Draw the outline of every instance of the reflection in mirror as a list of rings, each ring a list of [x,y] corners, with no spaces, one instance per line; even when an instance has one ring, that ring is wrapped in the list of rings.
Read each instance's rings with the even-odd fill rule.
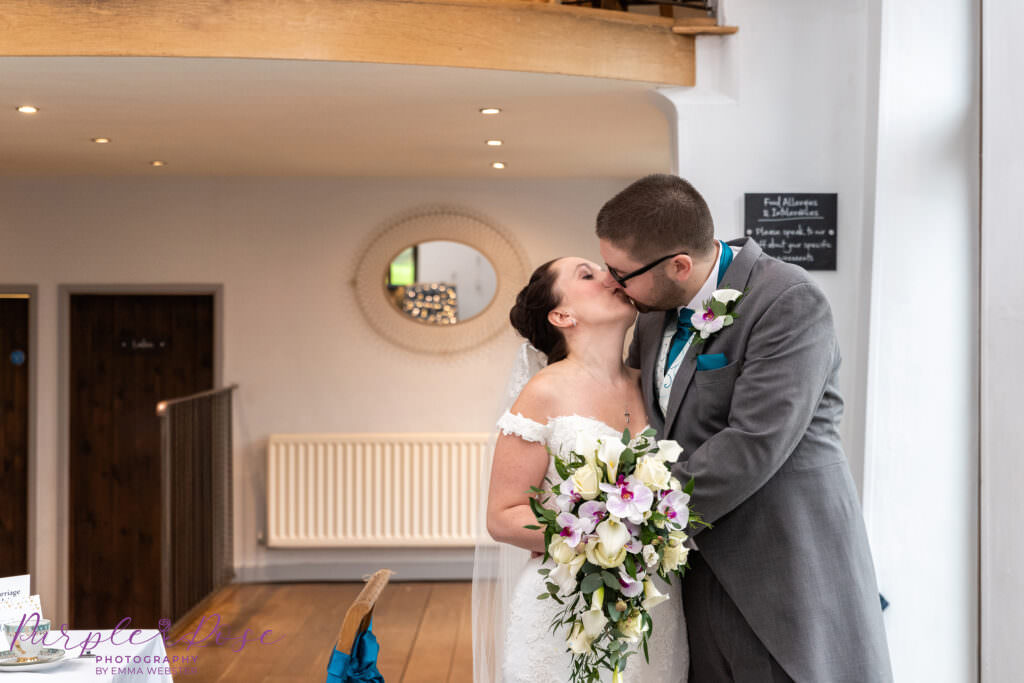
[[[399,311],[420,322],[435,325],[449,325],[470,319],[484,310],[494,297],[497,284],[495,269],[484,255],[468,245],[450,241],[427,241],[408,247],[392,259],[386,274],[386,284],[390,299]]]

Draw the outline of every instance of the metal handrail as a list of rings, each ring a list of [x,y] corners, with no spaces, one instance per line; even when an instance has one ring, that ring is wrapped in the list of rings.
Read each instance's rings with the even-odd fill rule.
[[[157,404],[156,413],[159,416],[163,416],[166,412],[167,408],[173,405],[196,399],[218,394],[237,389],[239,385],[236,382],[228,386],[204,391],[178,398],[161,401]]]

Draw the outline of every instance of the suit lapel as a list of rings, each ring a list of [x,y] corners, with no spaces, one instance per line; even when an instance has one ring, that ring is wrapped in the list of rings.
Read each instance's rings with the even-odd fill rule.
[[[763,251],[756,242],[747,237],[725,243],[729,246],[741,247],[741,251],[734,259],[720,279],[720,284],[716,289],[729,288],[743,290],[747,285],[754,265]],[[692,382],[696,369],[696,358],[703,349],[703,345],[691,343],[684,356],[671,389],[665,420],[665,427],[663,434],[670,435],[683,400]],[[727,327],[717,334],[727,334]]]

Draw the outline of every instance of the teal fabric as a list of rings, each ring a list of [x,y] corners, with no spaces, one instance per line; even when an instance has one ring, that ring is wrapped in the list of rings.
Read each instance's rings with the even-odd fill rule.
[[[378,669],[376,664],[379,652],[379,645],[372,631],[372,621],[367,630],[358,636],[351,655],[333,649],[328,665],[326,683],[347,683],[351,682],[384,683],[384,680]]]
[[[733,250],[725,242],[720,242],[722,249],[719,266],[718,276],[716,285],[720,287],[725,274],[734,257]]]
[[[716,354],[702,354],[697,357],[697,371],[704,371],[718,369],[727,366],[727,359],[724,353],[718,353]]]
[[[677,322],[677,328],[672,340],[669,350],[666,368],[671,368],[674,361],[686,344],[694,330],[690,321],[694,311],[688,308],[681,309],[682,317]],[[673,310],[670,315],[677,313]]]
[[[669,324],[671,324],[673,315],[677,316],[677,328],[672,340],[668,353],[666,365],[666,373],[688,341],[694,330],[691,324],[691,318],[695,311],[689,308],[682,308],[677,312],[672,310],[669,314]],[[717,286],[721,285],[724,275],[734,256],[732,249],[725,242],[721,242],[721,251],[717,281]]]

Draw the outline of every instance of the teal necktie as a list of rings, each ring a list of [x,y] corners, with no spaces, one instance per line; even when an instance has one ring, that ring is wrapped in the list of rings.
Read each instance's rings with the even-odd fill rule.
[[[673,363],[685,346],[693,332],[693,328],[690,321],[694,311],[688,308],[682,308],[676,315],[681,315],[677,320],[677,329],[672,339],[668,354],[666,368],[666,373]]]
[[[687,308],[681,308],[676,314],[677,329],[673,337],[668,354],[665,368],[666,374],[671,367],[673,363],[688,341],[694,330],[691,324],[691,320],[694,310]],[[731,248],[721,241],[721,252],[717,280],[716,284],[720,286],[725,273],[732,261],[734,256]]]

